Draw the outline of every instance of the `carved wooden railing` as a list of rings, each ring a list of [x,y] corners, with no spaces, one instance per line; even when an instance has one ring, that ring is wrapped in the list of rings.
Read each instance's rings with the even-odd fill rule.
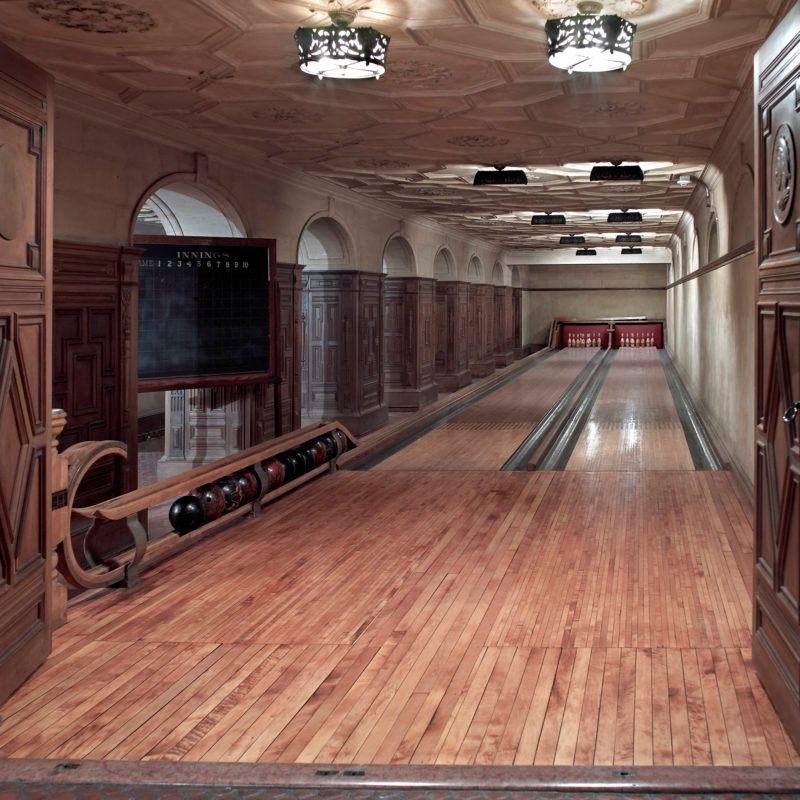
[[[66,585],[81,589],[134,585],[144,569],[185,548],[197,540],[243,516],[258,514],[263,506],[323,473],[335,470],[339,456],[359,443],[345,426],[337,422],[311,426],[109,500],[91,506],[75,507],[75,500],[82,481],[94,464],[106,457],[127,457],[127,447],[119,441],[84,442],[71,446],[61,454],[56,452],[57,438],[67,420],[63,411],[53,411],[53,467],[55,568],[59,577],[54,586],[54,616],[62,621],[66,600]],[[193,493],[226,477],[246,474],[254,474],[257,479],[243,478],[238,487],[248,486],[243,502],[234,485],[224,497],[225,509],[218,515],[204,513],[202,523],[181,534],[175,529],[160,538],[150,539],[140,519],[145,511]],[[103,526],[110,523],[126,524],[131,546],[124,552],[110,559],[99,558],[91,542],[102,534]],[[75,552],[70,523],[76,517],[91,520],[91,526],[85,537],[82,558]],[[298,464],[287,470],[285,465],[294,463]],[[203,511],[208,512],[211,505],[205,505]]]

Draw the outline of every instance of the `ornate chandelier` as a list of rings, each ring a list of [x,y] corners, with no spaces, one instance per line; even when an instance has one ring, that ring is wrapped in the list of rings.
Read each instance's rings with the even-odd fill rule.
[[[356,11],[342,8],[341,0],[330,0],[329,7],[330,25],[310,28],[298,28],[294,35],[298,48],[301,71],[321,78],[355,79],[378,78],[385,72],[385,60],[390,38],[372,27],[351,27],[356,15]]]
[[[578,4],[578,15],[548,20],[545,26],[548,42],[549,62],[556,67],[571,72],[603,72],[626,69],[630,63],[632,46],[636,25],[617,15],[602,15],[602,3],[587,0]]]

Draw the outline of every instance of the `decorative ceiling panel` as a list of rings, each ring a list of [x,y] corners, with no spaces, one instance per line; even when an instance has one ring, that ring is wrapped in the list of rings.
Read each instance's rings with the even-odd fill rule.
[[[673,182],[678,173],[701,171],[747,77],[753,53],[789,0],[606,0],[604,10],[629,16],[638,26],[633,64],[626,73],[571,76],[548,65],[543,30],[547,17],[576,13],[576,0],[345,0],[346,7],[361,8],[357,24],[374,25],[392,37],[385,76],[379,81],[319,81],[298,71],[293,33],[297,26],[326,23],[326,0],[1,0],[0,34],[11,46],[53,72],[61,83],[169,126],[179,126],[201,146],[224,149],[250,164],[270,162],[345,186],[364,197],[387,202],[407,213],[427,214],[443,224],[505,247],[555,247],[564,231],[542,231],[529,224],[531,212],[546,210],[585,214],[567,228],[597,245],[616,231],[588,211],[624,207],[662,210],[644,218],[645,243],[666,243],[692,191]],[[644,184],[591,184],[587,169],[563,166],[613,160],[663,162],[647,172]],[[530,184],[522,187],[472,187],[475,170],[494,165],[526,168]]]

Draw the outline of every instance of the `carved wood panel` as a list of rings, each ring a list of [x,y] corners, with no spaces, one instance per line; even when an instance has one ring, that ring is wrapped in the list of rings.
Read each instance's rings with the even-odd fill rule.
[[[440,282],[436,286],[436,343],[435,376],[437,386],[443,391],[453,391],[469,383],[471,379],[469,368],[469,357],[470,337],[468,333],[469,311],[469,285],[462,282]]]
[[[795,70],[800,54],[800,8],[797,4],[760,50],[755,63],[755,89],[757,98],[756,177],[757,236],[756,243],[759,268],[756,375],[756,414],[755,577],[753,659],[758,673],[795,743],[800,745],[800,530],[800,419],[790,410],[800,398],[800,210],[798,206],[797,145],[800,128],[800,88]]]
[[[51,214],[52,195],[51,80],[46,74],[0,44],[0,268],[0,485],[0,703],[43,662],[50,650],[51,625],[50,620],[50,471],[49,466],[51,394]]]

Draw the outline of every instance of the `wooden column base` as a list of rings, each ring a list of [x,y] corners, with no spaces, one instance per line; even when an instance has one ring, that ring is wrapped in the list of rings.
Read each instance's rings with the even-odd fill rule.
[[[456,373],[436,375],[436,384],[440,392],[452,392],[469,385],[472,381],[472,373],[468,370]]]
[[[527,355],[526,348],[522,347],[517,347],[515,346],[513,350],[513,356],[514,360],[518,360],[522,358]]]
[[[473,378],[481,378],[490,375],[495,369],[495,362],[493,356],[490,356],[470,364],[470,372]]]
[[[513,351],[506,351],[508,352],[498,353],[496,352],[494,355],[494,361],[496,368],[505,367],[511,364],[515,359]]]
[[[370,409],[364,410],[350,416],[345,412],[339,412],[338,419],[352,432],[357,436],[359,436],[379,428],[388,423],[389,406],[385,403]]]
[[[415,411],[433,402],[437,399],[437,384],[431,383],[429,385],[417,388],[397,389],[389,389],[386,393],[388,408],[393,411]]]

